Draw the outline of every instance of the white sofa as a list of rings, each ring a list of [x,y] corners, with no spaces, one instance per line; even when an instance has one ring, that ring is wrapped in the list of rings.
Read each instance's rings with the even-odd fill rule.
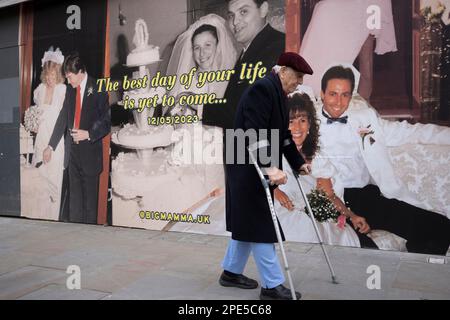
[[[433,211],[444,215],[450,218],[450,146],[436,145],[417,145],[410,144],[391,148],[389,150],[395,170],[398,176],[405,184],[409,190],[417,196],[421,201],[427,202],[432,206]],[[385,231],[375,230],[370,234],[372,238],[382,250],[393,250],[406,251],[405,240],[395,235]]]

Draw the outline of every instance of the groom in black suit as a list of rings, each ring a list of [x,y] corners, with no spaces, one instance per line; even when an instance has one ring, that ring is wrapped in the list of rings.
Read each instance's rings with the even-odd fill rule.
[[[267,74],[276,63],[278,58],[285,50],[285,34],[273,29],[267,22],[267,17],[269,9],[269,3],[265,0],[229,0],[227,18],[229,26],[236,39],[243,47],[240,57],[234,68],[235,72],[231,78],[224,95],[226,102],[225,104],[208,104],[204,106],[203,117],[202,124],[221,127],[225,129],[230,129],[234,128],[234,120],[238,104],[241,97],[244,92],[250,85],[248,80],[241,80],[239,79],[243,64],[253,64],[254,67],[259,61],[267,69]]]
[[[43,160],[48,163],[51,159],[52,150],[54,150],[64,135],[65,139],[65,147],[64,168],[68,168],[69,174],[69,222],[97,224],[97,216],[99,176],[103,169],[103,157],[102,138],[111,132],[111,118],[107,92],[98,92],[95,80],[89,77],[84,64],[77,53],[67,57],[63,67],[67,79],[72,88],[67,89],[65,99],[47,148],[44,151]]]

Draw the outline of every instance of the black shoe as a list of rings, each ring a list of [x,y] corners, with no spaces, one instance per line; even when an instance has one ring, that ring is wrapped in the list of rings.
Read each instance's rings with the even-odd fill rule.
[[[263,300],[292,300],[292,297],[291,290],[281,285],[277,286],[277,287],[270,289],[261,288],[260,299]],[[301,294],[297,291],[295,292],[297,300],[301,300]]]
[[[243,289],[254,289],[258,287],[258,282],[243,275],[233,275],[225,274],[225,272],[223,272],[219,280],[220,285],[224,286],[225,287],[237,287]]]

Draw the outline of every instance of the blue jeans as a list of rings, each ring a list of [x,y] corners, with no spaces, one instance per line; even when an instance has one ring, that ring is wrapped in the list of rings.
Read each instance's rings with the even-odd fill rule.
[[[228,246],[227,251],[222,264],[224,270],[237,274],[243,274],[250,252],[253,252],[253,256],[261,278],[261,287],[270,289],[284,283],[285,279],[279,263],[274,244],[270,243],[260,243],[244,242],[231,239]]]

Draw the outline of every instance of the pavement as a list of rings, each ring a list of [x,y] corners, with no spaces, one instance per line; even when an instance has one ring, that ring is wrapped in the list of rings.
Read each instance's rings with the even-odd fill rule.
[[[218,278],[222,270],[220,266],[229,238],[220,236],[158,231],[41,221],[0,217],[0,299],[16,300],[131,300],[254,300],[259,298],[259,289],[249,290],[221,287],[218,283]],[[339,284],[332,284],[329,270],[320,245],[286,242],[285,248],[296,290],[301,292],[305,300],[345,299],[372,300],[376,299],[450,300],[450,265],[447,257],[333,246],[325,246],[336,273]],[[244,273],[258,280],[258,273],[251,257]],[[429,258],[435,258],[434,264],[429,262]],[[77,286],[79,282],[80,289],[69,289]]]

